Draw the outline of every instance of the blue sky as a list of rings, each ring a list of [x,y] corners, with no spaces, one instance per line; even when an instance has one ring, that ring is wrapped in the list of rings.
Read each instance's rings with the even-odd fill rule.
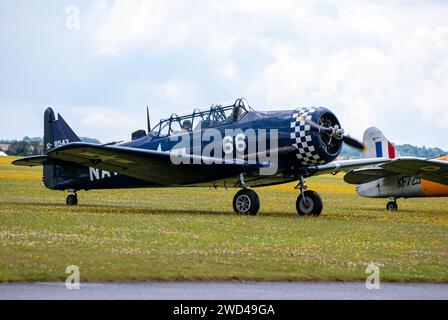
[[[448,1],[298,1],[294,0],[226,1],[140,1],[136,0],[114,1],[3,1],[0,6],[0,138],[8,139],[42,135],[43,112],[48,105],[61,113],[79,135],[96,137],[105,142],[128,139],[132,130],[145,128],[145,106],[150,105],[153,121],[170,114],[244,96],[255,109],[280,109],[307,106],[325,105],[335,112],[347,132],[359,138],[368,126],[378,126],[393,142],[442,147],[448,151],[448,10]]]

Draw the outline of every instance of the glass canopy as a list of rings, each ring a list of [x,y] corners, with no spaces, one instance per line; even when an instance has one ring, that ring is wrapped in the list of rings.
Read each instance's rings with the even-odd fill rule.
[[[155,137],[161,137],[189,132],[200,129],[216,127],[240,121],[248,112],[253,110],[244,98],[240,98],[233,102],[220,104],[214,104],[206,110],[194,109],[193,113],[184,115],[173,114],[167,119],[162,119],[154,128],[151,132],[151,135]]]

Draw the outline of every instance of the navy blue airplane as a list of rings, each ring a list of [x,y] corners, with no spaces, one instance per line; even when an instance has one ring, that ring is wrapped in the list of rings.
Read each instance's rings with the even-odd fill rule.
[[[78,205],[77,191],[83,190],[133,188],[186,187],[208,186],[241,189],[235,196],[233,202],[234,211],[239,214],[257,214],[260,207],[259,197],[251,188],[299,181],[297,187],[300,191],[296,204],[298,214],[319,216],[324,206],[319,194],[306,188],[304,179],[313,175],[337,172],[384,162],[383,158],[334,161],[341,151],[343,142],[356,148],[363,149],[362,143],[345,135],[336,116],[325,107],[300,108],[291,110],[260,112],[250,107],[245,99],[237,99],[234,103],[213,105],[205,110],[195,109],[191,114],[180,116],[173,114],[167,119],[163,119],[151,130],[148,110],[148,133],[144,130],[135,131],[130,142],[102,144],[83,143],[60,115],[56,118],[52,108],[47,108],[44,117],[44,155],[21,158],[12,163],[16,165],[27,166],[43,165],[43,182],[46,187],[53,190],[68,191],[67,205]],[[185,142],[179,147],[182,138]]]

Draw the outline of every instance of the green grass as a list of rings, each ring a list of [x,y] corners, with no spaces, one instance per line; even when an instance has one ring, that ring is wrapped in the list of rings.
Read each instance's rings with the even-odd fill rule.
[[[210,280],[242,279],[247,280],[366,280],[365,268],[370,263],[376,263],[380,268],[382,281],[399,281],[448,282],[448,211],[446,199],[413,199],[400,201],[400,211],[392,213],[385,210],[385,200],[364,199],[355,195],[353,187],[343,183],[341,177],[325,176],[308,179],[310,188],[320,192],[325,206],[321,218],[299,217],[294,209],[297,192],[291,184],[257,190],[263,203],[258,216],[239,216],[233,213],[231,202],[236,190],[210,189],[205,188],[153,189],[79,192],[79,207],[65,207],[65,193],[46,190],[41,184],[41,172],[39,168],[18,168],[10,165],[11,157],[0,159],[0,281],[52,281],[65,279],[67,265],[79,265],[82,281],[109,280]]]

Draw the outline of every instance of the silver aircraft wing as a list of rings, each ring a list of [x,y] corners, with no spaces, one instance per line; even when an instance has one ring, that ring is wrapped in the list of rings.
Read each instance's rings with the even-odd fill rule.
[[[448,185],[448,161],[437,159],[428,159],[409,157],[403,157],[387,161],[374,168],[367,168],[352,170],[345,175],[344,179],[347,183],[354,184],[363,184],[383,178],[398,175],[402,175],[417,176],[430,181],[446,185]]]

